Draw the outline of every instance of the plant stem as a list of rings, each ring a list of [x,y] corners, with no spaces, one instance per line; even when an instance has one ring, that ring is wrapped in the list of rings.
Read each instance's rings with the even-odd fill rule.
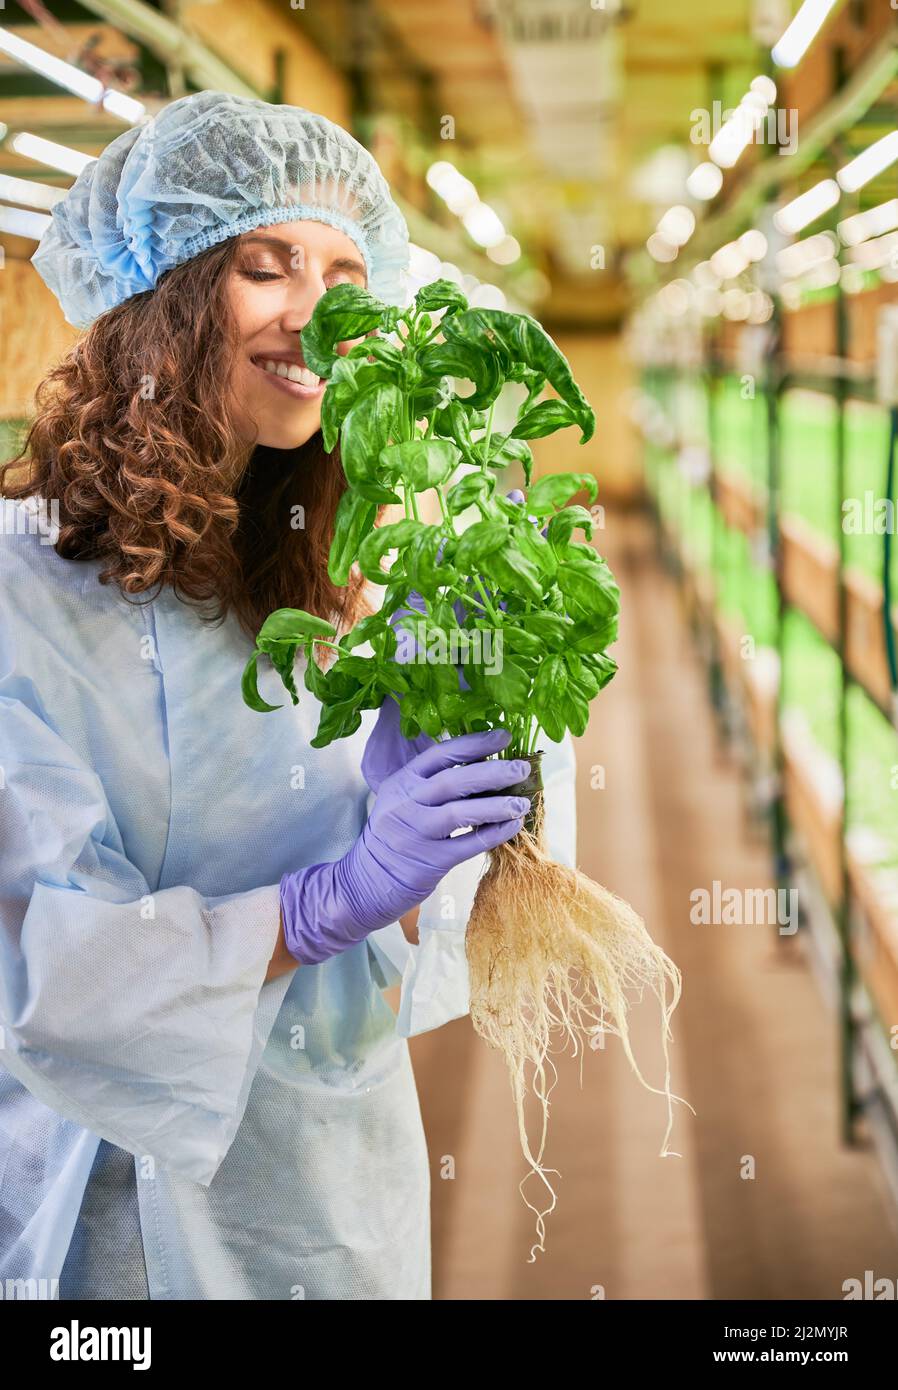
[[[486,611],[496,624],[497,626],[501,626],[501,620],[498,613],[493,606],[489,598],[482,580],[480,576],[475,574],[473,577],[477,586],[480,591]]]
[[[456,585],[446,585],[448,591],[456,595],[466,603],[471,604],[475,604],[483,610],[483,612],[489,612],[482,603],[473,595],[462,589]]]
[[[442,319],[437,324],[433,326],[430,332],[422,339],[418,345],[420,347],[426,346],[429,343],[442,331]]]
[[[485,473],[488,469],[489,447],[492,432],[493,418],[495,403],[495,398],[490,406],[487,421],[485,434],[483,444],[483,453],[481,467]]]

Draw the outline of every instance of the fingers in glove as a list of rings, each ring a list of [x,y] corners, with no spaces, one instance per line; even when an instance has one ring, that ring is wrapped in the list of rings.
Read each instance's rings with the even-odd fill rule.
[[[438,742],[423,751],[410,761],[405,771],[426,778],[444,770],[464,763],[481,760],[507,747],[511,737],[510,730],[500,728],[488,731],[461,735]]]
[[[437,808],[429,808],[428,825],[437,827],[437,834],[448,837],[452,832],[467,826],[477,827],[522,818],[530,809],[530,800],[522,797],[507,797],[496,796],[450,802]]]
[[[523,760],[507,760],[502,759],[466,764],[446,769],[421,782],[417,790],[415,799],[420,803],[429,806],[440,806],[465,796],[488,791],[498,791],[523,781],[529,775],[530,763]]]
[[[466,834],[456,836],[445,843],[455,854],[454,863],[459,864],[480,854],[485,853],[510,839],[520,831],[524,822],[522,817],[473,829]]]

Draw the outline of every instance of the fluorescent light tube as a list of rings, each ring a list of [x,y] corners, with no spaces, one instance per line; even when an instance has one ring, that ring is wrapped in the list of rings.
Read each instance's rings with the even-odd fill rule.
[[[834,5],[836,0],[806,0],[772,50],[773,61],[780,67],[793,67],[797,65],[806,52]]]
[[[77,176],[96,157],[27,132],[20,132],[12,139],[11,146],[15,152],[63,172]]]
[[[773,219],[776,229],[786,235],[794,235],[837,204],[842,196],[839,186],[832,178],[821,181],[777,211]]]
[[[854,192],[892,164],[898,157],[898,131],[892,131],[870,146],[837,173],[838,184],[847,192]]]

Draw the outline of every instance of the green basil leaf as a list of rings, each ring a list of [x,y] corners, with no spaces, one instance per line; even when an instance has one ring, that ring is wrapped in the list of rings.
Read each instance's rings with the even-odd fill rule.
[[[403,399],[398,387],[392,383],[377,383],[358,397],[343,422],[341,437],[341,458],[347,482],[368,500],[376,503],[399,502],[400,498],[388,488],[378,474],[378,462],[380,455],[392,436],[400,427]]]
[[[572,649],[581,654],[603,653],[605,648],[618,638],[618,615],[615,613],[604,619],[593,618],[577,622],[570,631],[570,644]]]
[[[311,653],[307,651],[304,678],[304,684],[307,690],[323,703],[328,703],[328,698],[331,693],[328,686],[328,676],[318,665]]]
[[[559,559],[576,563],[583,561],[594,567],[599,567],[605,563],[602,558],[592,545],[584,542],[570,541],[565,547],[559,548]]]
[[[558,564],[557,581],[563,595],[577,603],[586,615],[592,615],[604,619],[618,614],[620,593],[619,588],[607,564],[601,559],[597,565],[577,555]]]
[[[264,650],[264,643],[290,641],[299,644],[315,636],[332,637],[336,636],[336,628],[329,622],[305,611],[291,608],[281,608],[271,613],[264,623],[257,636],[257,645]]]
[[[389,379],[397,380],[404,362],[405,354],[399,347],[380,336],[374,336],[354,345],[342,360],[357,359],[361,361],[362,369],[371,365],[366,359],[373,358],[375,362],[394,369]],[[331,374],[332,381],[336,373],[334,369]]]
[[[468,307],[468,300],[458,285],[446,279],[439,279],[422,287],[415,297],[415,311],[434,312],[445,308],[449,314]]]
[[[329,382],[322,397],[320,418],[322,438],[325,450],[328,454],[332,453],[339,437],[340,428],[357,395],[357,388],[354,382],[349,381]]]
[[[554,702],[560,699],[567,685],[567,672],[563,657],[559,655],[553,654],[546,659],[540,666],[534,685],[534,694],[539,693],[549,702]]]
[[[348,356],[337,356],[321,402],[321,427],[324,446],[328,453],[333,451],[341,428],[346,416],[358,397],[376,384],[398,383],[398,373],[379,362],[359,361],[352,357],[353,349]]]
[[[364,683],[375,678],[377,667],[377,659],[373,657],[347,655],[341,655],[330,669],[328,679],[335,680],[342,676],[352,677]]]
[[[388,624],[383,612],[379,611],[365,616],[351,629],[340,638],[339,645],[342,650],[349,652],[358,646],[370,641],[374,645],[377,639],[388,631]]]
[[[483,677],[480,687],[485,695],[509,713],[529,713],[530,677],[524,669],[512,659],[504,655],[500,670],[494,671],[489,667],[483,667]]]
[[[618,665],[613,659],[602,652],[601,654],[589,654],[584,657],[584,663],[592,669],[598,680],[600,689],[609,683],[618,670]]]
[[[542,657],[545,652],[545,643],[538,635],[523,628],[511,625],[507,625],[501,629],[504,646],[513,651],[528,657]]]
[[[358,562],[362,573],[373,582],[386,585],[390,583],[392,576],[381,568],[380,563],[387,551],[393,548],[404,549],[415,535],[425,528],[425,523],[411,519],[406,519],[401,521],[376,528],[367,535],[359,547]]]
[[[485,413],[470,406],[467,399],[454,394],[439,408],[434,411],[434,432],[437,436],[451,438],[459,445],[465,455],[470,458],[473,449],[472,430],[484,427],[486,419]]]
[[[580,655],[574,651],[568,650],[565,654],[565,662],[568,672],[569,681],[588,703],[599,693],[601,686],[597,672],[582,659]]]
[[[559,429],[579,423],[569,406],[561,400],[550,399],[537,404],[519,416],[511,432],[514,438],[522,440],[545,437]]]
[[[539,724],[553,741],[558,742],[563,737],[566,726],[561,710],[561,700],[567,688],[567,673],[562,656],[552,654],[541,664],[534,683],[532,695],[532,702]]]
[[[413,692],[404,696],[399,703],[400,713],[400,733],[404,739],[414,739],[420,734],[421,730],[416,718],[416,707],[417,695]]]
[[[436,698],[437,709],[445,727],[450,730],[472,715],[472,707],[474,703],[469,692],[458,689],[454,691],[438,691]]]
[[[528,490],[525,506],[526,511],[538,517],[547,516],[579,490],[585,489],[589,492],[591,500],[595,500],[597,493],[597,483],[594,475],[585,473],[566,473],[548,474],[540,479]]]
[[[554,650],[560,650],[571,637],[574,625],[564,617],[550,612],[541,611],[520,615],[517,620],[527,632],[533,632],[549,647]]]
[[[392,693],[406,693],[411,689],[410,684],[402,666],[392,661],[387,661],[378,668],[377,675],[377,681],[382,690]]]
[[[595,416],[588,402],[574,379],[569,364],[557,345],[536,320],[529,315],[494,309],[474,308],[454,315],[445,322],[444,333],[447,344],[477,345],[478,349],[491,348],[500,360],[500,370],[503,377],[509,378],[509,369],[513,363],[522,363],[534,371],[543,374],[569,408],[582,433],[580,442],[585,442],[592,436],[595,426]]]
[[[482,520],[470,526],[462,533],[453,557],[455,568],[463,573],[468,573],[481,565],[487,557],[498,551],[507,543],[509,536],[509,527],[501,521]]]
[[[322,748],[339,738],[346,737],[357,731],[362,723],[357,701],[351,699],[326,706],[323,706],[316,735],[310,742],[310,746],[317,749]]]
[[[434,622],[445,631],[450,632],[460,626],[459,618],[452,601],[442,597],[433,604],[432,611]]]
[[[294,665],[298,643],[286,641],[268,644],[264,649],[267,653],[272,664],[278,673],[294,704],[298,704],[298,694],[295,682]]]
[[[555,577],[558,563],[555,552],[544,536],[525,518],[521,518],[513,528],[513,536],[521,553],[535,565],[539,573],[550,580]]]
[[[446,496],[447,509],[451,515],[458,515],[472,505],[476,505],[494,492],[496,484],[495,475],[475,470],[465,476],[449,490]]]
[[[328,575],[335,585],[342,587],[347,584],[350,571],[362,541],[374,527],[377,511],[377,504],[370,501],[350,487],[340,497],[335,518],[335,528],[328,559]]]
[[[416,714],[417,720],[423,732],[427,734],[432,738],[438,739],[443,730],[443,722],[434,699],[427,695],[422,695],[419,699]]]
[[[442,563],[438,564],[436,558],[442,539],[441,528],[437,526],[428,526],[412,538],[405,552],[405,566],[411,586],[419,593],[429,599],[435,596],[437,589],[455,581],[457,573],[453,567]]]
[[[483,352],[480,347],[472,342],[447,341],[428,345],[419,352],[418,361],[426,382],[437,384],[445,377],[471,381],[476,389],[462,399],[470,409],[482,409],[489,406],[497,397],[503,384],[500,364],[493,354]],[[443,328],[446,335],[459,316],[454,316],[444,321]]]
[[[510,545],[487,556],[480,563],[480,567],[486,575],[502,589],[540,603],[543,597],[543,587],[537,566],[514,545]],[[465,566],[459,565],[460,569],[464,570]],[[479,523],[484,525],[497,523]]]
[[[408,441],[388,446],[381,451],[379,462],[392,478],[400,477],[417,493],[442,484],[456,469],[461,459],[458,447],[448,440],[431,438]]]
[[[258,682],[257,661],[260,653],[256,651],[251,655],[244,669],[241,686],[244,702],[250,707],[260,712],[269,712],[283,707],[280,705],[271,705],[264,701],[258,692]]]
[[[588,722],[589,714],[588,701],[572,686],[569,680],[567,687],[560,701],[560,711],[572,733],[579,738],[585,732]]]
[[[551,546],[559,551],[569,543],[574,529],[583,529],[589,538],[593,534],[593,518],[587,509],[578,505],[565,507],[554,515],[549,522],[547,530],[547,539]]]
[[[507,467],[514,463],[521,463],[526,484],[529,488],[532,474],[533,458],[531,448],[523,441],[509,436],[499,436],[498,446],[494,448],[494,440],[490,444],[488,464],[491,468]],[[482,460],[484,440],[477,442],[481,447],[478,459]]]
[[[308,367],[320,377],[325,379],[329,377],[337,356],[336,344],[353,338],[357,338],[379,326],[383,320],[386,306],[367,291],[354,284],[343,283],[330,288],[318,299],[309,322],[301,332],[303,357]]]

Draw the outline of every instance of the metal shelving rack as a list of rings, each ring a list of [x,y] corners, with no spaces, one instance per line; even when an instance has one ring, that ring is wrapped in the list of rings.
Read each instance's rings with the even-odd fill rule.
[[[782,736],[782,680],[774,729],[772,793],[767,809],[776,886],[794,886],[797,871],[806,887],[801,899],[812,904],[804,919],[817,973],[838,1013],[843,1141],[850,1143],[856,1140],[856,1122],[862,1113],[876,1112],[877,1137],[898,1197],[898,1061],[887,1045],[888,1020],[877,1021],[877,1009],[857,969],[852,944],[861,910],[853,890],[846,844],[849,756],[846,713],[848,689],[857,684],[883,713],[888,713],[874,690],[850,670],[846,658],[848,576],[841,525],[838,561],[834,574],[838,595],[839,627],[835,636],[821,627],[814,604],[806,604],[784,584],[779,475],[781,466],[779,432],[782,395],[794,384],[833,395],[836,403],[836,495],[845,496],[845,406],[850,399],[871,400],[873,384],[850,370],[847,374],[792,372],[774,350],[762,389],[768,414],[767,487],[757,522],[766,528],[777,593],[776,647],[782,671],[785,652],[785,616],[792,607],[801,612],[838,655],[841,678],[839,709],[839,763],[844,787],[836,869],[840,890],[835,901],[823,890],[813,850],[789,814],[786,791],[786,752]],[[742,705],[746,692],[733,690],[728,684],[714,609],[695,601],[689,605],[692,625],[708,664],[709,696],[721,717],[731,700]],[[712,496],[717,500],[713,528],[726,524],[718,504],[725,484],[731,481],[718,447],[713,383],[724,375],[721,361],[710,369],[709,412]],[[698,581],[676,536],[670,533],[656,507],[655,514],[664,553],[680,579],[695,589]],[[711,543],[713,593],[718,592],[721,556],[715,539]],[[655,391],[671,384],[677,373],[655,367],[652,374]],[[752,536],[747,507],[740,528]],[[740,729],[750,730],[750,720],[740,720]]]
[[[848,845],[849,785],[848,701],[851,688],[857,685],[895,727],[895,700],[884,690],[880,651],[863,651],[850,638],[862,604],[847,560],[841,506],[846,493],[846,407],[850,401],[877,399],[872,371],[850,359],[850,319],[842,284],[833,287],[837,355],[801,361],[787,358],[783,344],[783,308],[775,295],[769,352],[759,386],[767,408],[766,489],[754,492],[729,470],[720,448],[717,401],[728,364],[716,334],[709,335],[704,369],[708,383],[709,491],[714,504],[711,547],[711,605],[691,601],[689,613],[707,659],[710,697],[717,712],[726,714],[729,703],[744,704],[748,693],[730,688],[716,612],[721,576],[720,527],[733,524],[752,539],[765,532],[777,595],[776,638],[780,675],[771,759],[774,772],[767,811],[777,887],[793,883],[797,868],[807,885],[805,934],[819,975],[837,1012],[841,1091],[841,1135],[845,1143],[857,1142],[859,1116],[866,1116],[898,1199],[898,1056],[889,1044],[889,1032],[898,1019],[882,1018],[858,965],[854,948],[865,911],[856,891]],[[838,759],[843,787],[835,864],[825,866],[791,815],[786,785],[796,780],[783,739],[783,671],[786,617],[791,608],[803,613],[839,659]],[[822,618],[834,594],[797,592],[791,560],[803,557],[807,573],[822,573],[820,555],[801,557],[802,538],[784,521],[781,503],[782,485],[781,427],[783,396],[797,386],[828,394],[834,402],[834,455],[838,545],[829,577],[835,595],[835,624]],[[891,34],[877,43],[858,73],[812,121],[816,158],[846,162],[837,142],[848,125],[856,128],[896,75],[898,18]],[[713,220],[730,234],[750,226],[751,189],[759,200],[784,182],[767,159],[746,181],[734,205]],[[683,547],[669,534],[656,505],[656,517],[665,553],[695,596],[699,586]],[[695,369],[653,365],[645,378],[656,397],[674,385],[680,370],[694,373]],[[750,729],[750,720],[741,720],[740,730]],[[898,612],[889,617],[898,631]]]

